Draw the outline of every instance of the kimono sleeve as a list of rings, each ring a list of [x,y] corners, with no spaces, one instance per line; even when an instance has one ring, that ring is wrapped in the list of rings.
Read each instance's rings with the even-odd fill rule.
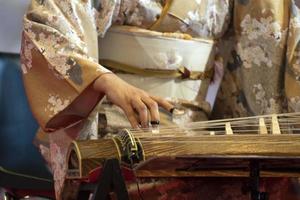
[[[93,9],[89,1],[79,0],[32,0],[31,5],[24,18],[24,28],[22,36],[21,61],[21,65],[23,72],[23,78],[26,91],[33,114],[43,129],[47,131],[52,131],[59,128],[65,127],[82,119],[87,117],[99,101],[104,95],[97,92],[93,89],[92,83],[100,76],[109,71],[98,64],[98,54],[97,33],[93,15]]]
[[[290,12],[290,16],[289,33],[287,49],[287,63],[285,71],[285,94],[287,99],[289,112],[300,112],[300,16],[299,7],[292,0],[292,4],[290,7],[291,11]]]

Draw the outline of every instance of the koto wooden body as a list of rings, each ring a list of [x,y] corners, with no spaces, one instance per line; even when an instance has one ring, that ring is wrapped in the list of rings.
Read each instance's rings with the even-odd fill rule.
[[[170,127],[153,132],[146,130],[128,130],[122,131],[114,137],[104,139],[84,141],[74,141],[69,150],[68,157],[68,178],[73,179],[80,179],[88,177],[89,173],[96,168],[102,165],[106,159],[115,158],[119,159],[124,167],[129,167],[133,169],[137,177],[184,177],[207,176],[249,176],[249,162],[254,159],[260,161],[260,165],[263,176],[275,177],[279,176],[300,177],[300,136],[298,126],[300,121],[294,113],[293,115],[268,116],[238,120],[236,119],[194,123],[182,128]],[[259,123],[253,129],[253,125],[257,122]],[[247,126],[251,126],[251,129],[246,129]],[[242,123],[245,125],[239,128]]]
[[[262,175],[269,176],[300,176],[300,135],[260,135],[254,136],[234,135],[226,136],[205,136],[194,138],[184,138],[180,141],[175,140],[179,138],[170,138],[146,140],[140,139],[143,148],[146,161],[135,165],[135,169],[137,177],[144,177],[201,176],[248,176],[247,168],[249,160],[254,159],[265,160],[265,170]],[[78,170],[76,175],[69,173],[69,177],[80,178],[87,177],[90,171],[100,166],[106,159],[113,158],[117,158],[121,161],[121,157],[119,148],[112,139],[103,139],[101,140],[78,141],[73,143],[73,148],[76,153],[78,160]],[[197,162],[197,166],[193,169],[189,169]]]
[[[79,178],[86,177],[90,171],[100,166],[106,159],[115,158],[120,159],[120,153],[118,152],[118,148],[115,144],[113,140],[88,140],[82,141],[74,142],[71,147],[68,153],[68,174],[67,176],[75,178]]]

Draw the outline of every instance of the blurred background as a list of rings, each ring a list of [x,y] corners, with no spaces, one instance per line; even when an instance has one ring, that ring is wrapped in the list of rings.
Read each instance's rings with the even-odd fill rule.
[[[52,178],[49,171],[44,164],[44,161],[37,149],[32,142],[38,128],[37,123],[33,117],[29,108],[22,81],[22,76],[20,66],[20,58],[19,54],[20,50],[22,23],[23,16],[29,4],[30,0],[0,0],[0,200],[5,199],[15,199],[12,194],[16,191],[25,192],[28,190],[52,190]]]

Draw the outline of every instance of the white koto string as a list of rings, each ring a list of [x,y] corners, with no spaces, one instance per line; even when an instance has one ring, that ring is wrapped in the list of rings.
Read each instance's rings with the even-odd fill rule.
[[[261,116],[242,118],[237,118],[225,120],[204,121],[191,123],[185,126],[181,127],[177,125],[160,128],[158,133],[153,133],[153,130],[149,129],[130,129],[131,133],[136,137],[143,138],[148,138],[152,139],[156,138],[159,139],[166,138],[170,138],[169,141],[174,141],[175,137],[177,139],[188,136],[194,139],[200,135],[209,135],[213,131],[215,135],[226,135],[225,124],[226,122],[230,122],[231,126],[234,130],[236,134],[259,134],[258,130],[259,128],[258,122],[261,117],[265,118],[265,126],[270,128],[272,125],[272,121],[271,117],[274,115],[270,115],[268,116]],[[299,113],[291,113],[289,114],[284,114],[278,115],[278,121],[280,124],[282,132],[291,132],[299,131],[300,129],[290,126],[300,125],[300,118]],[[129,141],[124,138],[127,136],[122,134],[122,139],[125,139],[127,143]],[[247,127],[254,127],[251,129],[244,129]]]
[[[238,133],[241,132],[258,133],[259,123],[259,117],[252,117],[248,118],[244,118],[224,120],[205,121],[190,123],[185,126],[180,126],[176,125],[164,127],[160,128],[158,133],[152,133],[152,129],[130,129],[129,131],[136,136],[140,136],[139,135],[143,136],[148,135],[150,136],[157,135],[174,134],[174,132],[178,132],[182,133],[188,134],[187,132],[191,131],[195,134],[210,134],[212,131],[219,134],[226,133],[225,128],[225,123],[230,121],[231,128]],[[290,126],[300,125],[300,116],[293,113],[289,115],[285,114],[286,115],[278,115],[279,118],[278,121],[283,128],[280,130],[285,131],[289,131],[293,130],[298,132],[300,130]],[[272,119],[266,118],[264,115],[266,127],[272,127]],[[288,125],[288,128],[284,127]],[[251,129],[248,127],[252,127]]]
[[[184,125],[183,128],[188,128],[186,129],[193,128],[215,128],[219,126],[221,126],[221,127],[225,125],[225,123],[229,122],[233,128],[236,125],[238,125],[238,127],[244,126],[248,124],[256,126],[257,124],[258,126],[259,118],[260,117],[255,117],[257,118],[239,118],[243,120],[234,120],[236,119],[230,120],[232,119],[227,120],[223,121],[225,120],[219,121],[221,120],[208,121],[204,121],[188,123],[185,127]],[[281,122],[287,122],[291,123],[292,122],[296,122],[298,123],[300,119],[300,116],[296,117],[294,117],[286,119],[287,118],[279,118],[278,121]],[[160,130],[164,130],[176,128],[180,127],[177,125],[172,125],[174,126],[168,126],[160,128]],[[129,129],[133,132],[135,131],[137,132],[146,131],[149,129]],[[272,123],[272,119],[265,118],[266,123]]]
[[[250,133],[259,134],[259,118],[263,117],[265,121],[265,126],[269,128],[269,132],[272,125],[272,118],[273,114],[268,116],[262,116],[246,118],[242,118],[225,120],[219,120],[200,122],[189,123],[188,125],[181,127],[177,125],[160,128],[158,133],[153,133],[151,129],[130,129],[134,136],[139,138],[143,145],[150,145],[151,150],[147,151],[147,153],[154,154],[160,153],[158,154],[168,153],[166,154],[186,153],[187,144],[200,144],[213,142],[214,144],[217,142],[223,143],[226,142],[222,140],[208,141],[204,140],[203,135],[209,135],[212,130],[217,136],[226,135],[225,123],[230,122],[231,128],[233,128],[237,135],[243,135],[243,133],[252,134]],[[300,126],[300,118],[299,113],[291,113],[289,114],[283,114],[277,115],[279,124],[281,128],[281,132],[295,133],[295,131],[300,131],[300,128],[296,128],[292,126]],[[251,129],[245,129],[245,128],[254,127]],[[173,150],[170,153],[170,147]]]

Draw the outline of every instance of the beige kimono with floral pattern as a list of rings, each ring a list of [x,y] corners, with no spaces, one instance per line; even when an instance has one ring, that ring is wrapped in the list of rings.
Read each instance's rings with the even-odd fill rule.
[[[300,37],[299,32],[300,13],[299,12],[300,1],[287,0],[273,1],[245,0],[235,1],[233,24],[232,30],[234,31],[235,47],[232,51],[226,68],[222,85],[219,94],[214,114],[215,117],[234,117],[274,113],[299,111],[300,100],[299,63],[298,46]]]
[[[25,87],[32,111],[41,126],[42,130],[52,132],[47,136],[39,134],[41,152],[49,163],[53,172],[54,176],[57,199],[62,198],[62,189],[64,184],[65,166],[64,158],[70,141],[78,138],[85,139],[96,133],[97,127],[97,113],[91,113],[104,95],[95,92],[91,87],[95,79],[110,71],[98,64],[98,56],[97,35],[103,36],[107,30],[112,24],[129,25],[160,32],[179,33],[185,33],[195,37],[215,39],[219,44],[219,53],[225,67],[225,74],[222,86],[213,113],[213,117],[241,116],[285,111],[288,107],[292,111],[300,109],[300,86],[299,82],[300,66],[300,56],[298,49],[300,19],[299,10],[296,3],[292,0],[238,0],[234,1],[226,0],[175,0],[171,1],[163,0],[102,0],[101,4],[87,0],[32,0],[31,6],[24,18],[24,26],[21,55]],[[78,124],[67,129],[60,129],[74,123]],[[50,140],[50,146],[46,145]]]

